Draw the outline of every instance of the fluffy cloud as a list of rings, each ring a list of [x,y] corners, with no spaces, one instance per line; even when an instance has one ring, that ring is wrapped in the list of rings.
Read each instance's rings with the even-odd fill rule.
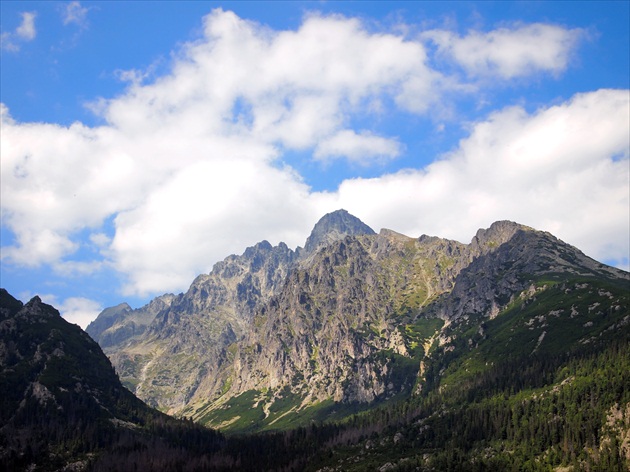
[[[359,20],[340,17],[308,16],[298,30],[277,32],[240,19],[232,13],[216,10],[204,19],[204,37],[185,45],[175,57],[171,72],[146,85],[143,72],[134,71],[125,94],[93,103],[106,124],[92,128],[76,123],[66,128],[52,124],[15,122],[2,105],[1,178],[2,223],[14,233],[16,243],[2,248],[2,262],[17,265],[51,265],[60,275],[85,274],[110,265],[125,277],[124,293],[144,295],[184,289],[196,274],[210,269],[213,263],[265,238],[274,244],[283,241],[293,247],[303,243],[314,222],[325,212],[344,207],[376,228],[389,227],[413,236],[428,233],[468,240],[477,228],[506,217],[553,232],[602,259],[620,257],[627,249],[621,241],[627,237],[628,100],[626,92],[602,91],[575,97],[573,101],[529,115],[520,108],[507,108],[472,126],[471,133],[453,153],[423,169],[411,169],[373,179],[346,180],[336,192],[313,192],[284,160],[291,150],[303,151],[322,161],[337,159],[368,165],[397,158],[404,150],[397,136],[387,136],[352,121],[370,122],[398,112],[422,114],[466,89],[466,84],[433,68],[425,43],[393,34],[367,31]],[[487,62],[500,77],[524,73],[524,66],[546,70],[548,49],[519,54],[515,63],[486,51]],[[571,48],[560,33],[556,38],[539,24],[546,45],[562,44],[553,54],[565,65]],[[101,256],[95,260],[72,260],[74,253],[87,247]],[[66,311],[86,314],[92,308],[78,302]],[[511,38],[505,30],[497,31],[494,42]],[[523,27],[514,31],[524,37],[533,32]]]
[[[60,313],[65,320],[71,323],[79,325],[84,330],[90,322],[94,320],[103,309],[99,303],[91,299],[80,297],[71,297],[67,298],[62,302],[54,295],[46,294],[41,296],[42,301],[55,307]]]
[[[15,32],[16,36],[26,41],[32,41],[36,36],[35,20],[36,14],[35,12],[22,12],[22,22]]]
[[[19,51],[21,42],[27,41],[31,41],[35,38],[37,33],[35,25],[36,12],[22,12],[21,14],[22,20],[19,26],[12,32],[3,32],[1,36],[1,45],[3,50],[12,51],[14,52]]]
[[[510,79],[542,72],[557,74],[565,70],[575,45],[584,35],[584,31],[579,29],[569,30],[559,26],[538,23],[529,25],[523,25],[516,28],[502,28],[488,32],[471,31],[464,37],[450,31],[436,30],[424,33],[424,36],[433,40],[438,47],[440,53],[455,60],[471,76],[499,76],[505,79]]]
[[[313,155],[315,159],[325,161],[336,158],[345,157],[351,161],[366,165],[375,161],[388,160],[397,157],[400,153],[400,145],[396,140],[375,136],[368,132],[357,133],[351,130],[342,130],[335,135],[319,143],[316,147]]]
[[[263,227],[262,236],[302,243],[293,230],[297,221],[309,225],[320,206],[307,204],[308,190],[292,169],[278,164],[283,151],[313,149],[319,142],[318,158],[341,157],[356,161],[395,157],[400,152],[396,138],[381,137],[371,132],[357,133],[346,126],[352,116],[374,110],[374,101],[395,100],[415,90],[417,110],[436,98],[428,84],[422,94],[419,82],[431,83],[438,74],[427,66],[423,45],[394,35],[368,33],[357,19],[309,16],[298,31],[273,32],[217,9],[204,19],[204,38],[184,46],[174,61],[171,73],[148,85],[134,79],[123,96],[94,103],[108,125],[91,129],[77,122],[68,127],[39,123],[15,123],[3,107],[2,172],[3,222],[14,231],[16,244],[3,248],[3,261],[16,264],[52,264],[62,272],[77,265],[56,263],[79,249],[76,232],[102,233],[103,220],[114,216],[115,234],[109,234],[112,244],[101,253],[130,278],[130,291],[173,289],[229,251],[240,251],[244,242],[257,242],[238,235]],[[98,265],[81,265],[81,271]],[[152,278],[171,282],[151,282]]]
[[[73,1],[63,6],[62,15],[63,24],[66,25],[73,23],[83,28],[87,27],[87,18],[88,8],[82,6],[79,1]]]
[[[238,253],[262,239],[304,244],[302,238],[296,234],[296,227],[301,230],[316,218],[307,188],[289,169],[279,169],[251,159],[232,158],[219,162],[199,162],[181,170],[163,186],[153,192],[144,204],[132,210],[120,213],[116,219],[117,232],[112,244],[116,266],[130,277],[130,292],[145,294],[186,286],[197,273],[209,270],[211,263],[232,253]]]
[[[82,297],[69,297],[62,300],[56,295],[48,293],[38,295],[44,303],[49,304],[59,311],[62,317],[68,322],[79,325],[84,330],[90,322],[94,320],[104,308],[96,301]],[[22,301],[27,301],[31,299],[35,296],[31,291],[23,292],[18,295]]]
[[[103,310],[103,307],[95,301],[85,298],[79,297],[69,297],[64,302],[57,306],[61,314],[68,322],[76,324],[85,329],[90,322],[95,319],[98,314]]]
[[[84,228],[99,227],[107,216],[139,201],[153,175],[149,169],[140,169],[141,162],[135,162],[125,152],[124,138],[109,129],[89,129],[77,123],[67,128],[54,125],[35,123],[22,125],[14,122],[3,107],[1,153],[3,223],[12,228],[18,244],[10,247],[3,247],[2,260],[19,264],[38,265],[44,263],[52,263],[77,249],[77,244],[72,241],[71,234]]]
[[[132,86],[126,96],[102,104],[103,115],[112,126],[131,132],[154,132],[156,128],[171,127],[174,119],[190,132],[196,130],[201,134],[216,133],[247,133],[261,140],[291,149],[304,149],[336,134],[350,114],[366,110],[371,101],[387,95],[416,110],[424,109],[437,99],[432,84],[440,75],[427,66],[424,45],[389,34],[368,34],[358,20],[333,17],[310,16],[298,31],[272,32],[237,17],[233,13],[216,10],[205,18],[205,40],[192,43],[184,48],[171,74],[150,85]],[[405,98],[412,93],[415,100],[408,105]]]
[[[596,92],[577,95],[567,102],[529,115],[520,107],[507,108],[474,125],[469,136],[461,141],[457,149],[424,169],[403,171],[378,178],[349,180],[340,187],[335,203],[364,217],[365,221],[377,227],[387,227],[415,236],[425,233],[468,242],[478,228],[488,226],[497,219],[509,219],[550,232],[585,251],[591,257],[627,267],[630,236],[629,154],[630,104],[626,90],[601,90]]]

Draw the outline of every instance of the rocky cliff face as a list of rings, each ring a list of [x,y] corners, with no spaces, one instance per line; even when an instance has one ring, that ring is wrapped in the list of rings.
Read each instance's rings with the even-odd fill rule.
[[[173,298],[169,305],[158,312],[142,334],[110,346],[106,350],[124,381],[142,399],[172,413],[182,413],[215,426],[229,426],[243,422],[246,414],[240,407],[259,412],[270,428],[283,418],[329,402],[352,404],[379,401],[417,390],[423,379],[423,358],[434,343],[441,342],[439,328],[463,319],[492,319],[543,276],[569,278],[577,275],[618,279],[628,278],[626,273],[602,265],[550,235],[512,222],[497,222],[487,229],[479,230],[469,245],[430,236],[411,238],[387,229],[377,233],[341,209],[324,217],[315,226],[303,249],[293,251],[283,244],[273,247],[265,241],[247,249],[241,256],[231,256],[216,264],[211,272],[198,277],[186,293]],[[118,307],[119,319],[107,329],[123,324],[133,311]],[[113,316],[105,311],[95,323],[104,323]]]
[[[468,250],[470,263],[462,268],[456,279],[452,290],[431,308],[431,313],[443,319],[449,320],[470,316],[483,316],[494,317],[517,295],[531,285],[533,280],[545,274],[555,274],[563,278],[578,275],[587,275],[598,277],[624,278],[628,275],[620,270],[603,265],[586,256],[579,250],[557,239],[553,235],[509,222],[496,222],[488,230],[479,230],[469,246]]]
[[[283,242],[275,247],[265,241],[247,249],[241,256],[233,255],[216,264],[211,272],[197,277],[187,292],[178,296],[166,295],[137,310],[129,310],[125,304],[104,311],[86,330],[101,343],[114,364],[125,385],[150,404],[172,412],[177,411],[195,399],[208,397],[223,389],[226,382],[226,365],[232,361],[234,351],[227,348],[248,333],[256,312],[285,285],[287,277],[297,262],[310,254],[308,250],[291,250]],[[307,244],[311,250],[329,241],[333,241],[347,234],[374,233],[371,229],[343,210],[324,216]],[[138,328],[140,318],[148,323]]]
[[[413,383],[416,378],[396,383],[393,373],[394,357],[388,356],[391,352],[408,357],[411,346],[399,329],[421,317],[434,316],[449,322],[471,316],[494,317],[537,278],[544,274],[606,275],[619,276],[620,272],[603,266],[551,236],[511,222],[497,222],[488,229],[479,231],[468,246],[438,238],[422,237],[416,240],[385,229],[376,236],[347,237],[320,249],[307,264],[301,263],[290,276],[283,290],[261,309],[256,322],[257,326],[240,345],[231,394],[236,395],[248,390],[277,390],[290,385],[293,392],[321,400],[328,398],[344,402],[369,402],[392,395]]]
[[[198,276],[185,294],[170,297],[168,305],[163,304],[142,336],[126,339],[121,343],[104,346],[105,350],[112,360],[125,385],[150,404],[171,411],[183,408],[196,394],[203,395],[220,387],[225,362],[230,356],[227,348],[244,334],[253,316],[255,308],[270,297],[279,287],[297,254],[284,244],[273,247],[265,241],[247,249],[242,256],[231,256],[216,264],[211,273]],[[142,308],[140,312],[148,312],[155,301]],[[126,326],[123,322],[115,326]]]

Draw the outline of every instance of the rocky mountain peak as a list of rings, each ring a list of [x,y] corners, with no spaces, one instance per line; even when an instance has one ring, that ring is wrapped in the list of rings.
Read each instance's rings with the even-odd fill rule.
[[[121,343],[135,336],[141,335],[154,320],[161,311],[167,309],[177,297],[172,294],[164,294],[154,299],[148,304],[138,309],[132,309],[126,302],[113,307],[107,308],[92,322],[86,328],[87,333],[104,348]]]
[[[86,331],[94,339],[98,341],[98,335],[112,326],[126,314],[132,311],[132,309],[127,303],[123,302],[115,306],[107,308],[101,312],[98,318],[93,321],[87,326]]]
[[[331,243],[341,239],[346,236],[369,235],[375,235],[375,231],[356,217],[348,213],[346,210],[341,209],[325,215],[316,223],[310,235],[307,239],[305,246],[305,250],[306,254],[311,254],[320,247]]]
[[[478,231],[469,245],[433,236],[410,237],[385,228],[378,233],[343,209],[325,215],[315,224],[304,248],[293,251],[284,244],[273,246],[266,240],[216,263],[210,273],[198,276],[187,291],[157,313],[147,307],[131,311],[98,339],[117,369],[124,383],[142,399],[170,413],[188,415],[206,424],[230,428],[251,427],[241,421],[240,408],[230,408],[245,403],[262,414],[260,424],[275,425],[274,408],[297,402],[281,415],[316,402],[331,401],[347,404],[381,401],[411,390],[424,373],[416,371],[443,325],[492,320],[551,273],[561,281],[577,275],[608,278],[613,282],[627,276],[604,267],[550,235],[510,221],[500,221]]]
[[[263,252],[267,252],[271,251],[274,247],[266,240],[262,240],[264,241],[259,242],[253,246],[246,249],[243,255],[248,258],[255,257],[256,253]]]
[[[22,309],[19,313],[20,316],[27,317],[32,320],[42,320],[46,318],[57,317],[61,317],[59,312],[53,307],[42,302],[41,298],[39,296],[35,296],[28,302],[24,305]]]
[[[519,231],[530,231],[533,229],[526,226],[510,221],[505,220],[494,222],[488,229],[479,229],[471,242],[471,252],[474,256],[491,251],[510,240]]]
[[[10,317],[22,309],[23,303],[10,295],[6,289],[0,287],[0,318],[5,318]]]

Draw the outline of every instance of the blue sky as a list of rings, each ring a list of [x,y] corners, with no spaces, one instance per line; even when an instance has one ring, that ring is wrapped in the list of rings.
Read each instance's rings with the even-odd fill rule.
[[[136,307],[163,293],[185,291],[197,274],[210,271],[214,263],[263,239],[302,246],[314,223],[325,213],[343,207],[377,230],[385,227],[415,237],[428,234],[469,242],[477,230],[504,218],[550,232],[594,258],[627,270],[630,234],[629,134],[630,2],[1,2],[1,114],[1,285],[24,301],[35,293],[59,308],[67,319],[84,326],[104,308],[125,301]]]

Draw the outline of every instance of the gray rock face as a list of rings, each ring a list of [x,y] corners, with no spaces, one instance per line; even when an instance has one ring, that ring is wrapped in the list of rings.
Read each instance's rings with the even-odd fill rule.
[[[383,229],[379,235],[347,236],[319,249],[308,261],[302,261],[290,275],[283,290],[261,309],[255,323],[257,327],[243,340],[236,362],[231,394],[237,395],[248,390],[271,390],[291,386],[293,392],[319,400],[330,399],[347,402],[369,402],[398,392],[407,385],[396,384],[392,376],[392,361],[377,353],[390,350],[406,356],[409,347],[398,334],[400,326],[419,317],[438,317],[450,322],[463,317],[475,316],[492,317],[531,284],[532,277],[547,273],[596,274],[602,270],[609,275],[620,276],[620,271],[606,268],[550,235],[510,222],[497,222],[486,230],[479,230],[469,245],[427,236],[414,239]]]
[[[299,265],[290,275],[282,291],[263,307],[255,321],[255,327],[241,344],[234,371],[233,394],[255,389],[279,389],[290,385],[294,393],[320,400],[331,398],[337,401],[357,401],[368,402],[387,392],[387,363],[380,359],[369,359],[386,346],[385,336],[379,334],[395,330],[390,321],[395,312],[394,285],[398,282],[388,269],[381,266],[375,259],[370,237],[347,237],[319,250],[308,263]]]
[[[478,231],[469,245],[425,235],[415,239],[384,228],[379,234],[343,210],[324,216],[315,226],[303,249],[292,250],[282,243],[275,247],[264,241],[216,264],[210,273],[198,276],[187,292],[139,310],[148,313],[142,333],[133,330],[138,310],[129,310],[123,305],[104,311],[94,323],[104,344],[111,342],[105,349],[126,386],[147,402],[171,413],[183,412],[196,417],[247,391],[267,392],[269,402],[287,390],[306,402],[330,399],[341,402],[369,402],[412,389],[420,365],[401,371],[399,358],[411,358],[411,351],[420,349],[406,330],[420,319],[437,318],[450,322],[469,317],[492,318],[541,274],[590,274],[612,278],[627,277],[627,273],[601,265],[553,236],[505,220]]]
[[[285,285],[287,278],[301,256],[302,250],[293,251],[282,243],[275,247],[265,240],[248,249],[240,256],[232,255],[215,265],[210,273],[198,276],[185,294],[154,300],[148,305],[137,310],[130,310],[126,304],[104,310],[88,328],[88,332],[99,341],[112,361],[125,385],[150,404],[174,412],[198,398],[206,398],[221,389],[226,380],[226,365],[232,362],[233,352],[227,348],[248,333],[255,315],[262,306]],[[344,210],[324,216],[309,238],[309,247],[316,248],[327,238],[334,240],[349,234],[373,234],[373,230]]]
[[[86,329],[86,332],[94,339],[98,342],[101,334],[125,317],[128,312],[132,311],[132,308],[126,303],[120,303],[122,304],[107,308],[100,313],[97,319],[91,322]]]
[[[496,222],[487,230],[479,230],[469,246],[469,254],[470,264],[463,268],[455,279],[453,289],[432,307],[433,314],[441,318],[450,320],[465,316],[476,315],[493,317],[519,293],[530,286],[532,278],[545,274],[559,274],[588,275],[619,278],[627,277],[624,272],[614,268],[605,266],[584,255],[581,251],[557,239],[553,235],[509,222]]]
[[[105,349],[126,386],[150,404],[171,411],[176,411],[189,403],[193,398],[206,396],[220,388],[223,378],[221,372],[230,355],[227,348],[245,333],[254,315],[254,310],[278,290],[297,254],[284,244],[273,247],[268,242],[264,241],[247,249],[241,257],[233,255],[216,264],[211,272],[197,277],[186,293],[173,297],[169,304],[158,312],[142,336],[134,338],[125,344],[111,345]]]
[[[211,272],[197,277],[185,295],[174,302],[172,308],[164,315],[164,323],[173,322],[184,314],[189,315],[221,309],[231,312],[243,323],[247,323],[253,316],[254,311],[257,306],[276,292],[285,279],[291,265],[298,255],[283,243],[273,248],[266,240],[249,248],[240,256],[233,255],[216,264]]]
[[[135,337],[142,335],[159,313],[168,308],[175,298],[173,294],[166,294],[156,298],[143,307],[133,310],[126,302],[113,307],[105,309],[85,330],[94,340],[98,342],[103,349],[122,345],[128,342]]]

